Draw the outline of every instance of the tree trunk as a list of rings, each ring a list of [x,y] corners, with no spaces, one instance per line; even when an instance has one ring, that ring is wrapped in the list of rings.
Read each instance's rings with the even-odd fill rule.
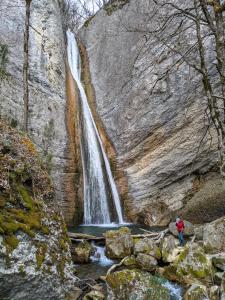
[[[23,96],[24,104],[24,131],[28,132],[28,120],[29,100],[29,88],[28,81],[29,61],[29,36],[30,16],[30,9],[31,1],[33,0],[26,0],[26,11],[25,22],[24,41],[24,54],[23,73],[23,80],[24,98]]]

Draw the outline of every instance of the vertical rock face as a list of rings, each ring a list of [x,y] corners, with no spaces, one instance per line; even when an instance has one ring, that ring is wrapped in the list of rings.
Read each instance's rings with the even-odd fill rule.
[[[115,147],[118,165],[124,169],[128,183],[128,196],[124,203],[127,215],[132,221],[143,221],[148,224],[162,224],[162,216],[172,211],[181,209],[200,186],[201,180],[201,175],[209,171],[217,159],[216,148],[216,141],[213,128],[211,131],[211,137],[207,134],[205,135],[207,123],[204,113],[205,108],[204,95],[200,87],[201,77],[185,64],[176,65],[175,70],[171,71],[177,61],[177,57],[151,36],[146,37],[145,30],[149,32],[156,29],[157,21],[148,19],[154,6],[153,2],[144,0],[140,1],[124,1],[122,6],[113,1],[114,4],[103,9],[83,27],[80,33],[80,38],[86,47],[88,54],[92,83],[95,89],[97,111],[103,123],[109,137]],[[187,39],[192,44],[192,37],[190,33]]]
[[[30,94],[29,99],[29,135],[35,143],[45,159],[46,164],[51,172],[59,205],[64,209],[66,218],[69,223],[72,219],[74,210],[74,194],[71,185],[75,171],[70,165],[74,163],[73,152],[71,149],[67,149],[69,142],[68,140],[67,125],[65,121],[66,101],[65,66],[65,44],[59,5],[59,1],[55,0],[51,1],[45,0],[33,0],[31,4],[29,52],[29,90]],[[4,77],[0,84],[0,114],[2,118],[7,119],[15,126],[21,128],[23,123],[23,76],[22,72],[23,64],[23,41],[25,5],[25,1],[19,0],[4,0],[0,8],[0,31],[1,43],[8,45],[9,49],[8,60],[6,64],[6,70],[8,75]],[[65,190],[67,190],[68,197],[67,198]]]

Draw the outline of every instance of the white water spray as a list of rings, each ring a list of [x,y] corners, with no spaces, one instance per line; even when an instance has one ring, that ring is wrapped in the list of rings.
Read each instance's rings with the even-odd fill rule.
[[[84,196],[84,224],[108,224],[112,222],[110,215],[109,202],[109,194],[107,188],[106,179],[107,177],[110,188],[117,215],[118,222],[123,223],[122,209],[121,208],[119,195],[112,174],[109,162],[92,115],[83,86],[80,79],[81,70],[80,65],[80,59],[79,50],[74,35],[71,31],[67,31],[67,42],[68,44],[67,49],[68,61],[72,75],[77,84],[80,93],[81,103],[81,121],[82,125],[81,148],[81,152],[83,168]],[[103,167],[104,164],[105,170]]]

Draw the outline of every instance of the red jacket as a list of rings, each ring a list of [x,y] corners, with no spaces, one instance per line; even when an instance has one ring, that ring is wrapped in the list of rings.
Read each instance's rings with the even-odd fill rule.
[[[180,221],[176,222],[176,225],[178,232],[183,232],[184,230],[184,223],[181,219]]]

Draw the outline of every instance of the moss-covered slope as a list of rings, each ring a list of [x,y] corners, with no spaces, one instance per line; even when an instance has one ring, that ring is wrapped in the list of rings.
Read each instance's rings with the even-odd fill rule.
[[[40,161],[34,145],[26,135],[22,134],[0,122],[0,299],[19,299],[20,289],[23,289],[24,285],[29,285],[23,292],[24,298],[35,297],[35,299],[49,299],[50,295],[56,299],[64,299],[65,294],[71,287],[75,279],[73,275],[68,239],[65,224],[59,212],[57,212],[57,206],[54,202],[54,192],[48,175]],[[30,290],[29,284],[34,287]]]

